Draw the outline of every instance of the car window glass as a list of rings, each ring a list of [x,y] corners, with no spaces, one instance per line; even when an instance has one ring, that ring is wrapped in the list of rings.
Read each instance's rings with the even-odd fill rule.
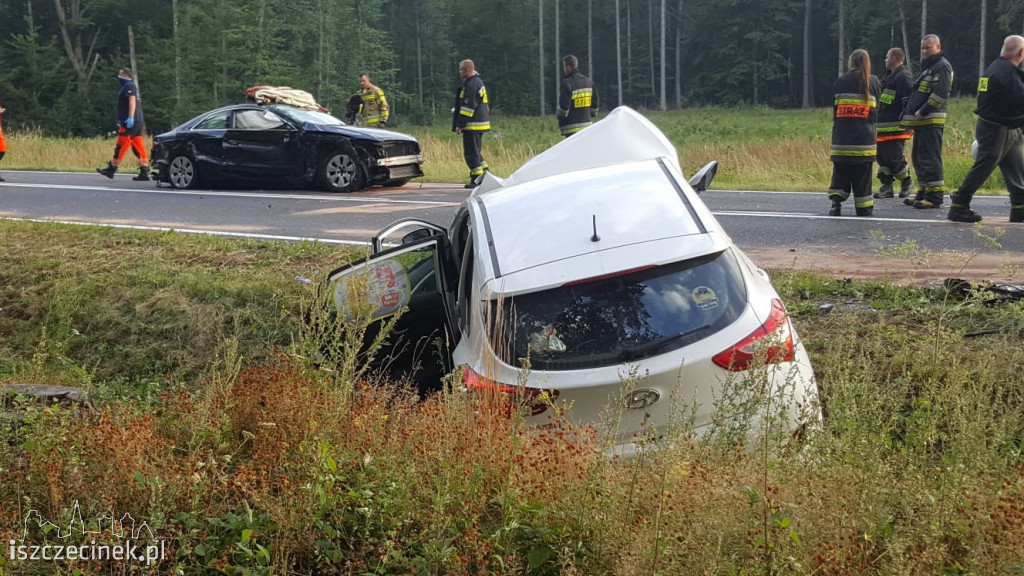
[[[244,110],[236,111],[234,117],[234,128],[242,130],[282,130],[288,127],[281,118],[272,112],[260,109],[261,110]]]
[[[230,116],[230,111],[225,111],[210,115],[194,126],[194,129],[200,130],[219,129],[226,129],[228,126],[228,120]]]
[[[367,317],[375,319],[392,315],[405,306],[414,304],[418,296],[436,296],[440,291],[438,279],[435,243],[431,243],[387,258],[373,259],[364,266],[355,268],[332,279],[332,288],[336,305],[346,318]]]
[[[287,106],[277,105],[272,108],[284,116],[300,125],[308,123],[319,125],[345,126],[344,122],[324,112],[298,109],[293,107]]]
[[[614,365],[660,354],[694,343],[726,327],[736,320],[746,307],[746,291],[742,274],[730,250],[716,254],[610,277],[568,284],[552,289],[504,298],[503,303],[492,302],[492,310],[505,334],[512,334],[512,348],[495,346],[504,361],[514,366],[528,356],[534,369],[565,370]]]

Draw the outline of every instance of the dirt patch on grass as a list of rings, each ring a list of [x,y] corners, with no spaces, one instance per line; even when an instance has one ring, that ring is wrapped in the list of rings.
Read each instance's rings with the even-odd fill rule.
[[[781,249],[749,249],[745,251],[755,263],[766,269],[811,271],[839,278],[852,278],[864,280],[888,281],[903,285],[933,285],[951,277],[979,281],[988,281],[1000,283],[1021,282],[1024,277],[1024,254],[1003,252],[967,253],[945,252],[932,254],[922,258],[906,258],[867,253],[845,252],[830,253]]]

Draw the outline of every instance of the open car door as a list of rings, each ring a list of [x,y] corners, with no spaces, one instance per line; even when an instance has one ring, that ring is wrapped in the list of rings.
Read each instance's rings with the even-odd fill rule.
[[[368,323],[360,353],[365,354],[383,327],[393,322],[385,344],[369,360],[374,370],[382,370],[395,379],[412,379],[422,398],[440,389],[442,377],[452,370],[451,351],[453,347],[452,296],[447,289],[453,268],[446,234],[441,231],[375,254],[365,260],[332,271],[328,279],[331,302],[338,321],[347,323],[349,329]]]

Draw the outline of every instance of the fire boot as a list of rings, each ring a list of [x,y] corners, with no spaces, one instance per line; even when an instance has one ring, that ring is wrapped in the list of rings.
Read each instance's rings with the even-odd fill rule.
[[[1010,212],[1009,221],[1012,223],[1024,223],[1024,208],[1019,208],[1013,207]]]
[[[899,194],[899,198],[905,198],[909,196],[912,191],[913,187],[913,182],[911,177],[907,176],[901,180],[901,188]]]
[[[841,214],[842,201],[838,200],[832,200],[831,208],[829,212],[829,216],[840,216]]]
[[[114,179],[114,175],[117,171],[118,167],[114,165],[109,161],[106,168],[97,168],[96,171],[100,174],[110,179]]]
[[[149,166],[139,166],[139,174],[133,177],[132,180],[137,181],[151,181]]]
[[[894,191],[893,186],[891,181],[889,182],[884,182],[877,192],[874,193],[873,197],[879,199],[894,198]]]
[[[954,222],[973,223],[982,221],[982,216],[973,211],[966,205],[954,203],[950,208],[947,215],[947,219]]]

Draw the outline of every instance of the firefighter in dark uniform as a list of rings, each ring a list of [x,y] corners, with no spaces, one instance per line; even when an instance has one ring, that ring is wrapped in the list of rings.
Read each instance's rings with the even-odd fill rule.
[[[885,59],[886,71],[881,81],[882,91],[878,106],[877,141],[876,160],[878,164],[877,176],[882,186],[874,195],[875,198],[894,198],[893,184],[896,180],[900,181],[899,197],[903,198],[909,195],[913,183],[905,156],[905,142],[913,136],[913,132],[901,126],[903,110],[913,89],[913,80],[909,71],[905,66],[905,54],[902,49],[895,47],[888,51]]]
[[[976,114],[978,118],[974,135],[978,144],[974,162],[957,191],[951,195],[951,207],[946,218],[956,222],[978,222],[983,218],[969,207],[977,188],[981,187],[997,166],[1001,169],[1010,197],[1011,207],[1010,222],[1024,222],[1024,139],[1021,128],[1024,124],[1024,72],[1019,68],[1024,59],[1024,37],[1013,35],[1005,38],[1000,57],[987,67],[979,81]]]
[[[598,112],[598,96],[592,80],[578,71],[578,59],[572,55],[567,55],[562,59],[564,75],[559,94],[557,115],[559,128],[563,137],[567,137],[578,132],[591,125],[593,116]]]
[[[942,56],[940,39],[935,34],[928,34],[921,39],[922,70],[916,81],[915,89],[911,94],[904,112],[902,125],[914,130],[911,159],[917,176],[918,189],[914,198],[905,198],[904,203],[920,209],[941,207],[946,190],[942,158],[943,132],[946,119],[947,104],[953,80],[953,71],[948,61]]]
[[[138,159],[139,174],[132,178],[137,181],[150,181],[150,173],[149,162],[143,138],[144,128],[144,121],[141,103],[138,93],[138,89],[131,70],[123,67],[119,72],[118,77],[121,87],[117,98],[116,111],[118,120],[117,124],[118,129],[113,158],[106,167],[95,169],[98,173],[112,179],[129,148],[131,149]]]
[[[876,152],[877,100],[881,93],[881,86],[878,78],[871,74],[870,58],[866,50],[857,49],[850,56],[848,62],[849,72],[839,77],[833,85],[834,100],[833,115],[834,120],[831,143],[832,179],[828,193],[832,205],[829,215],[840,216],[842,203],[853,193],[857,216],[871,216],[873,212],[873,200],[871,192],[872,170]]]
[[[473,61],[468,59],[460,62],[459,72],[464,81],[455,94],[455,100],[453,111],[452,131],[463,135],[464,158],[470,172],[470,182],[464,187],[473,188],[479,184],[484,172],[488,170],[488,165],[482,155],[482,134],[490,129],[489,114],[489,101],[486,87],[476,71]]]

